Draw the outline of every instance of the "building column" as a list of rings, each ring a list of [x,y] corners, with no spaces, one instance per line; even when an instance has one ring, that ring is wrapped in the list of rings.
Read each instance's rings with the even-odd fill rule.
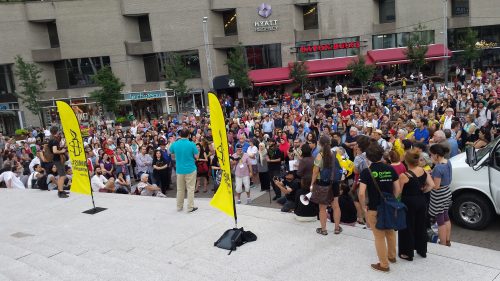
[[[23,120],[22,113],[19,109],[17,112],[19,123],[21,129],[24,129],[24,124]]]

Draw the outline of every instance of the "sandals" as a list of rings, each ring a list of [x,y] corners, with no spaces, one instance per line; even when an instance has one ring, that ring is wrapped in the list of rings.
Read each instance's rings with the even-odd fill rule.
[[[404,260],[411,261],[413,261],[413,257],[408,256],[401,254],[397,255],[400,256],[398,257]]]
[[[337,230],[336,228],[334,231],[334,234],[338,235],[339,234],[343,231],[342,227],[339,226]]]
[[[317,228],[316,230],[316,234],[317,233],[321,235],[328,235],[328,234],[327,230],[323,230],[322,228]]]

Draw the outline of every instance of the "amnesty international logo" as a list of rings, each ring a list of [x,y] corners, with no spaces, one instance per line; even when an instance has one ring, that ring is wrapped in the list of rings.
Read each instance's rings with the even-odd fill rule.
[[[70,131],[72,138],[70,142],[69,143],[69,148],[68,150],[76,156],[80,156],[82,152],[81,145],[81,141],[78,139],[77,134],[76,132],[71,129],[70,130]]]

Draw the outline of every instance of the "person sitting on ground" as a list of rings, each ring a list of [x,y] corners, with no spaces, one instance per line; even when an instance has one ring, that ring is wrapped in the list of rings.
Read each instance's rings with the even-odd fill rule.
[[[357,219],[357,211],[352,196],[349,194],[350,190],[349,186],[345,183],[340,183],[340,189],[339,204],[341,212],[341,216],[340,220],[341,224],[347,224],[345,225],[355,226]]]
[[[281,210],[283,212],[289,212],[296,208],[297,205],[295,199],[295,192],[299,189],[299,185],[295,178],[293,171],[288,171],[284,179],[280,178],[274,178],[273,180],[275,184],[281,191],[285,196],[278,199],[277,202],[283,206]]]
[[[115,183],[116,193],[125,194],[129,194],[130,192],[131,185],[130,178],[126,177],[125,177],[123,172],[119,172],[115,181]]]
[[[115,191],[114,178],[112,178],[112,177],[108,179],[104,176],[102,172],[101,167],[96,167],[95,170],[95,174],[91,179],[91,186],[93,191],[96,192],[100,192],[111,193]]]
[[[12,170],[6,170],[0,174],[0,183],[4,181],[5,181],[5,186],[8,188],[12,188],[25,189],[24,185],[16,174],[15,171],[18,169],[14,167],[10,169]],[[11,168],[10,164],[8,165],[4,165],[4,168]]]
[[[138,183],[137,188],[142,196],[152,196],[161,197],[165,197],[167,196],[162,193],[161,194],[161,189],[155,184],[149,184],[148,180],[149,176],[148,174],[142,174],[140,180],[142,180]]]
[[[53,164],[50,169],[47,173],[47,182],[48,190],[52,190],[57,189],[58,185],[57,186],[57,182],[59,178],[57,167],[55,164]]]

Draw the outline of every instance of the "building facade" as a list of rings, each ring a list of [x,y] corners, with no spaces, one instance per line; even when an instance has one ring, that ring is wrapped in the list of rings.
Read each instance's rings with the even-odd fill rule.
[[[14,72],[14,57],[18,55],[41,66],[48,86],[39,102],[44,106],[43,119],[46,124],[56,121],[57,117],[53,101],[63,99],[82,112],[82,122],[90,121],[101,110],[89,96],[96,88],[91,78],[102,66],[110,66],[112,70],[125,84],[122,115],[143,116],[147,114],[158,115],[177,111],[176,98],[165,89],[165,67],[176,53],[194,74],[187,82],[192,93],[184,103],[188,106],[204,106],[204,93],[212,87],[221,91],[234,88],[225,63],[230,50],[240,43],[245,46],[248,65],[252,70],[251,77],[256,87],[278,84],[290,83],[285,70],[290,63],[299,59],[307,60],[311,67],[311,77],[325,77],[333,81],[336,75],[345,74],[346,59],[358,54],[369,55],[372,63],[383,65],[404,63],[401,58],[385,61],[373,61],[388,54],[377,51],[404,47],[405,41],[419,24],[421,36],[434,46],[435,53],[428,59],[438,61],[448,56],[445,46],[445,35],[450,34],[452,45],[457,39],[453,36],[462,28],[471,26],[485,31],[488,43],[499,39],[499,29],[486,27],[500,24],[500,1],[482,0],[448,0],[445,9],[445,1],[427,0],[416,1],[406,0],[269,0],[264,3],[260,0],[149,0],[84,0],[15,2],[0,2],[0,110],[0,131],[10,132],[17,127],[40,123],[38,118],[26,110],[13,94],[19,87]],[[489,63],[494,66],[499,59],[493,43]],[[442,63],[432,65],[434,72],[442,72]]]

